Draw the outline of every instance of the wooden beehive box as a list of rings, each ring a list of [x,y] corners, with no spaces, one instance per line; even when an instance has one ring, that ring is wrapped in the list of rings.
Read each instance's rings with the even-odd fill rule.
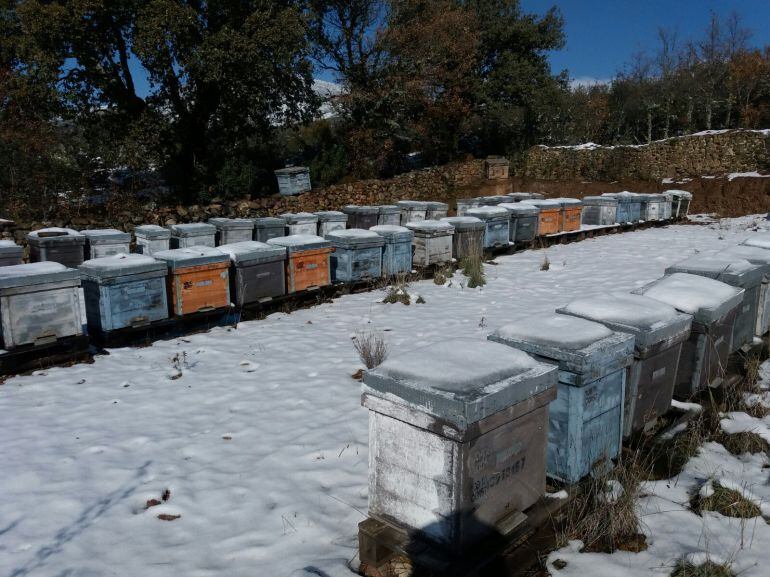
[[[274,171],[276,177],[280,195],[285,196],[294,196],[311,190],[311,185],[309,171],[307,167],[298,166],[296,167],[289,167]]]
[[[93,259],[111,256],[119,254],[126,254],[130,253],[131,234],[115,229],[92,229],[90,230],[83,230],[82,234],[86,237],[85,252],[85,259]]]
[[[187,223],[185,224],[176,224],[168,226],[171,232],[170,247],[174,249],[192,247],[215,247],[216,227],[207,223]]]
[[[136,252],[141,254],[150,255],[162,251],[169,250],[171,231],[167,228],[156,225],[142,225],[135,228],[134,233],[136,240]]]
[[[588,225],[608,226],[617,222],[618,202],[616,198],[603,196],[587,196],[582,199],[583,203],[582,223]]]
[[[417,266],[427,267],[432,265],[452,262],[452,238],[455,230],[450,224],[444,221],[430,221],[419,221],[407,223],[406,227],[414,232],[413,245],[413,263]]]
[[[231,295],[236,305],[240,306],[251,303],[269,300],[275,297],[284,295],[286,291],[285,276],[286,248],[255,241],[245,241],[219,246],[219,250],[229,255],[231,261],[230,280]]]
[[[483,221],[485,225],[484,242],[484,248],[496,248],[508,246],[510,234],[509,232],[510,220],[509,212],[503,207],[495,205],[491,206],[483,206],[469,209],[465,215],[478,218]]]
[[[167,263],[168,269],[167,284],[172,314],[180,316],[228,307],[230,303],[229,280],[230,256],[212,247],[194,246],[155,253],[154,257]]]
[[[283,247],[287,250],[286,273],[287,292],[292,293],[326,286],[331,283],[330,256],[334,249],[329,241],[314,235],[293,235],[289,236],[270,239],[267,244]]]
[[[0,267],[22,264],[23,248],[15,243],[11,240],[0,240]]]
[[[755,329],[755,336],[760,337],[767,335],[770,331],[770,275],[766,274],[763,278],[759,293],[757,317]],[[770,250],[748,245],[741,245],[737,246],[732,246],[725,250],[718,253],[718,256],[722,256],[733,259],[743,259],[755,264],[770,266]]]
[[[28,238],[30,262],[57,262],[69,268],[76,268],[84,261],[85,236],[77,231],[67,228],[46,228],[28,233]]]
[[[216,246],[249,241],[253,240],[254,228],[254,220],[242,218],[210,218],[207,222],[216,228],[215,240]]]
[[[333,282],[353,282],[377,279],[382,276],[382,252],[385,242],[381,236],[371,230],[351,229],[333,231],[326,236],[334,248],[330,262]]]
[[[509,169],[510,163],[508,159],[504,157],[489,157],[485,160],[486,178],[489,179],[509,179]]]
[[[414,233],[406,227],[402,227],[398,225],[387,224],[373,227],[370,230],[383,237],[385,243],[383,247],[382,262],[382,270],[383,276],[389,277],[401,274],[406,274],[412,271],[412,244]]]
[[[529,199],[531,200],[522,200],[520,204],[529,204],[535,206],[539,209],[538,220],[538,235],[544,236],[561,232],[562,228],[561,206],[559,202],[551,200]]]
[[[467,257],[482,257],[484,249],[484,241],[486,226],[482,220],[473,216],[456,216],[454,217],[446,217],[441,220],[448,223],[454,228],[454,233],[452,237],[452,249],[453,257],[459,261]]]

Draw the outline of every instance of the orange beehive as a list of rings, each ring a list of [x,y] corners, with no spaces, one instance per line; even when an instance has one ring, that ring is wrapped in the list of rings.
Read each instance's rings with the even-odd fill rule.
[[[562,231],[562,210],[561,203],[553,200],[548,200],[533,199],[529,200],[523,200],[522,203],[531,204],[536,206],[540,209],[538,225],[538,235],[543,236],[551,234],[555,234]]]
[[[582,203],[580,200],[571,198],[558,198],[553,200],[560,202],[562,210],[562,230],[565,232],[575,231],[580,230],[582,218]]]
[[[330,242],[321,237],[310,235],[292,235],[288,236],[269,239],[267,243],[286,248],[288,256],[286,262],[286,272],[287,294],[313,288],[325,286],[331,284],[330,269],[330,254],[334,251]]]
[[[167,283],[172,314],[178,316],[225,307],[230,305],[229,282],[229,270],[230,260],[229,255],[210,247],[194,246],[155,253],[153,257],[166,261],[169,271]]]

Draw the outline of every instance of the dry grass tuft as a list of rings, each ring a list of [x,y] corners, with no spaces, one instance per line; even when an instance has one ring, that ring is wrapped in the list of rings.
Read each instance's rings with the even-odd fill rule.
[[[401,303],[405,305],[410,305],[411,301],[410,296],[407,290],[408,286],[406,279],[406,275],[401,274],[396,277],[394,282],[389,286],[385,298],[383,299],[383,303],[390,304]]]
[[[388,358],[388,351],[384,336],[381,332],[375,331],[357,331],[353,341],[354,346],[361,360],[368,370],[378,366]]]
[[[434,273],[433,280],[434,284],[441,286],[445,284],[447,280],[453,277],[453,273],[452,269],[450,265],[444,265],[437,268]]]
[[[548,271],[550,268],[550,260],[549,260],[547,255],[544,255],[544,258],[540,268],[541,271]]]
[[[715,511],[727,517],[731,517],[747,519],[761,516],[761,510],[753,503],[745,498],[738,492],[731,489],[724,488],[715,481],[713,484],[713,494],[707,497],[697,496],[693,504],[693,510],[700,515],[704,511]]]
[[[770,444],[757,434],[752,432],[739,432],[741,433],[730,434],[724,433],[716,440],[720,443],[732,454],[738,456],[747,453],[754,454],[765,453],[770,454]]]
[[[483,286],[486,284],[483,261],[483,253],[478,245],[474,244],[469,247],[468,254],[462,259],[461,264],[463,274],[468,277],[467,288],[475,288]]]
[[[677,565],[673,572],[671,573],[671,577],[735,577],[729,565],[708,561],[699,565],[695,565],[685,560],[681,560]]]

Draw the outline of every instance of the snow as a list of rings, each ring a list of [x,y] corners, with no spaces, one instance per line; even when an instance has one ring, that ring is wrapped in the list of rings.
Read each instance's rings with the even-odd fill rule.
[[[298,234],[300,235],[293,235],[273,238],[268,240],[268,244],[293,248],[298,247],[306,247],[310,248],[316,245],[327,246],[329,243],[322,237],[314,235]]]
[[[686,402],[680,401],[673,399],[671,403],[671,407],[685,412],[691,412],[696,414],[701,412],[703,408],[700,404],[692,402]]]
[[[67,270],[67,267],[57,262],[49,261],[15,265],[0,267],[0,279],[20,278],[55,273]]]
[[[727,174],[728,181],[731,181],[737,178],[770,178],[770,175],[765,174],[761,174],[755,171],[749,171],[751,172],[731,173]]]
[[[408,222],[404,225],[411,230],[422,232],[450,232],[454,230],[450,223],[444,221],[428,220],[422,221],[414,221]]]
[[[752,246],[764,249],[770,249],[770,235],[765,234],[763,235],[758,235],[745,239],[742,244],[748,246]]]
[[[640,294],[666,303],[681,311],[698,317],[702,310],[718,310],[723,307],[727,310],[738,304],[742,298],[743,290],[710,278],[697,275],[682,273],[674,273],[640,290]]]
[[[50,369],[8,379],[0,387],[4,432],[0,446],[0,574],[33,577],[119,575],[208,577],[219,576],[353,577],[347,563],[357,564],[357,524],[365,518],[367,503],[368,411],[360,407],[360,383],[350,376],[362,367],[350,339],[360,327],[382,330],[392,357],[454,337],[484,340],[491,330],[527,315],[548,313],[578,296],[636,289],[660,277],[667,266],[697,251],[715,252],[769,226],[757,215],[716,225],[667,227],[607,236],[549,248],[550,271],[540,271],[544,250],[528,251],[496,258],[497,266],[485,266],[488,284],[479,289],[467,289],[459,272],[443,287],[428,281],[411,283],[407,292],[424,296],[426,305],[383,304],[384,290],[348,295],[311,308],[156,343],[146,347],[113,349],[89,363]],[[599,555],[560,551],[550,557],[569,561],[559,576],[669,575],[673,562],[689,552],[707,551],[733,558],[743,577],[760,577],[766,573],[770,538],[762,522],[745,524],[710,513],[701,518],[685,509],[691,494],[716,473],[743,481],[759,497],[768,496],[762,456],[733,457],[717,445],[707,445],[678,480],[652,487],[639,504],[651,548],[644,553]],[[160,513],[182,516],[170,522],[157,519]],[[162,502],[145,510],[148,499]],[[167,488],[171,498],[160,500]]]
[[[380,235],[375,232],[365,229],[345,229],[328,232],[326,236],[327,240],[342,239],[379,239]]]
[[[495,332],[495,336],[504,340],[521,341],[572,350],[581,349],[595,342],[611,336],[614,332],[598,323],[575,317],[553,313],[532,315],[503,326]]]
[[[280,247],[272,246],[269,244],[257,241],[243,241],[241,242],[232,243],[217,246],[216,249],[230,256],[231,260],[235,261],[242,260],[248,260],[248,256],[259,256],[266,253],[275,254],[280,254]],[[285,253],[285,248],[283,252]]]
[[[284,213],[278,216],[284,219],[287,223],[291,224],[300,222],[318,221],[318,216],[312,213],[304,212],[300,212],[298,213]]]
[[[54,236],[66,236],[83,237],[82,233],[70,228],[52,227],[44,228],[33,231],[28,234],[28,238],[44,238]]]
[[[599,322],[606,321],[622,324],[642,330],[649,330],[676,322],[679,318],[676,309],[664,303],[648,297],[619,292],[612,293],[574,300],[564,307],[564,312]]]
[[[466,211],[467,215],[479,218],[483,220],[498,218],[502,217],[504,218],[508,216],[508,211],[503,207],[494,205],[492,206],[483,206],[471,208]]]

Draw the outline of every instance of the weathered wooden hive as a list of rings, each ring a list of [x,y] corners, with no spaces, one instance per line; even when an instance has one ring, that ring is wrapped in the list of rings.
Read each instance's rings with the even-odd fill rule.
[[[136,240],[136,252],[145,255],[152,255],[159,251],[169,250],[170,244],[171,231],[167,228],[156,225],[142,225],[135,228],[134,233]]]
[[[476,197],[477,198],[472,198],[456,199],[456,216],[464,216],[469,209],[477,207],[482,206],[480,198]]]
[[[207,222],[216,228],[215,240],[216,246],[253,240],[254,228],[254,220],[243,218],[210,218]]]
[[[660,220],[666,221],[671,220],[673,216],[672,211],[672,200],[670,196],[661,192],[660,196]]]
[[[171,249],[191,247],[215,247],[216,227],[207,223],[188,223],[186,224],[175,224],[168,226],[171,232],[170,245]]]
[[[309,168],[300,166],[296,167],[289,167],[273,171],[276,177],[280,196],[294,196],[311,190],[311,186]]]
[[[602,196],[614,198],[618,201],[617,214],[617,222],[621,224],[638,223],[641,219],[641,201],[636,194],[626,191],[616,193],[604,193]]]
[[[30,262],[40,262],[51,261],[60,263],[69,268],[76,268],[84,261],[85,235],[71,228],[46,228],[30,232],[27,237],[29,248],[29,254]]]
[[[709,387],[719,386],[722,382],[730,351],[730,343],[736,314],[743,300],[743,290],[707,277],[689,274],[675,273],[664,277],[633,291],[634,294],[640,294],[665,303],[693,317],[690,337],[683,345],[678,368],[674,393],[677,398],[686,399]]]
[[[583,204],[582,217],[582,224],[591,225],[608,226],[617,223],[618,200],[616,198],[604,196],[587,196],[582,199]]]
[[[484,248],[496,248],[508,246],[509,242],[509,233],[510,219],[508,210],[499,206],[483,206],[470,209],[466,212],[466,215],[478,218],[483,221],[485,225],[484,242]]]
[[[480,206],[495,206],[505,202],[508,202],[511,198],[506,195],[493,195],[491,196],[485,196],[479,197]]]
[[[689,212],[689,207],[692,197],[692,193],[682,190],[668,190],[663,193],[671,202],[671,217],[675,219],[682,219],[686,218]]]
[[[439,220],[447,216],[448,212],[448,206],[446,203],[435,201],[426,201],[426,220]]]
[[[358,229],[350,229],[334,231],[325,236],[334,248],[330,263],[333,282],[352,282],[370,279],[379,279],[382,275],[382,253],[385,242],[382,236],[370,230]]]
[[[346,229],[348,216],[344,213],[340,211],[318,211],[314,213],[318,218],[317,235],[322,237],[331,232],[337,230],[342,230]]]
[[[317,235],[318,218],[315,214],[307,212],[301,212],[297,213],[286,213],[279,215],[286,222],[286,236],[297,235],[308,235],[313,236]]]
[[[550,199],[560,203],[561,209],[561,223],[560,227],[563,232],[570,232],[580,230],[582,219],[582,203],[579,199],[559,197]]]
[[[634,335],[634,360],[626,380],[624,423],[624,433],[627,437],[632,433],[651,430],[659,418],[669,410],[676,382],[676,375],[683,342],[689,338],[692,319],[691,315],[679,312],[668,304],[640,295],[615,292],[575,300],[556,312],[567,314],[600,323],[612,330]]]
[[[274,238],[281,237],[286,235],[286,222],[283,218],[277,217],[261,217],[255,219],[254,240],[266,243],[269,239]]]
[[[120,254],[126,254],[130,253],[131,234],[115,229],[92,229],[90,230],[83,230],[82,234],[86,237],[85,252],[85,259],[93,259]]]
[[[231,298],[236,305],[241,306],[251,303],[270,300],[275,297],[284,295],[286,290],[285,273],[286,248],[256,241],[244,241],[218,246],[218,250],[228,255],[230,259],[230,290]]]
[[[331,283],[330,262],[330,255],[334,250],[329,241],[315,235],[293,235],[284,237],[273,238],[268,241],[270,245],[283,247],[287,250],[286,273],[287,292],[290,293],[327,286]]]
[[[347,224],[349,228],[364,229],[366,230],[378,224],[379,220],[379,206],[374,206],[347,205],[342,209],[344,213],[348,215],[348,219]]]
[[[8,266],[0,268],[0,320],[2,324],[2,348],[9,350],[24,345],[42,345],[64,338],[82,334],[82,323],[79,298],[80,276],[78,271],[53,261]]]
[[[474,216],[465,216],[446,217],[441,220],[450,224],[454,229],[454,233],[452,237],[452,251],[453,257],[459,261],[467,257],[482,257],[484,252],[484,240],[486,228],[485,222]]]
[[[397,202],[396,205],[400,208],[401,214],[400,224],[405,227],[407,223],[413,222],[417,222],[425,220],[427,215],[427,203],[423,201],[403,200]]]
[[[400,208],[396,205],[378,205],[378,216],[377,225],[391,225],[396,226],[400,225]]]
[[[145,326],[153,322],[165,319],[169,316],[166,281],[167,269],[166,263],[147,255],[131,254],[118,254],[85,261],[79,268],[84,295],[87,323],[89,330],[104,333],[127,327]]]
[[[364,373],[362,405],[369,409],[369,516],[417,534],[458,554],[492,535],[505,533],[510,524],[545,494],[545,463],[549,402],[555,398],[556,369],[508,347],[470,339],[456,339],[428,346],[397,356]]]
[[[534,241],[538,234],[538,226],[540,210],[536,205],[520,202],[514,203],[503,203],[498,206],[505,208],[509,212],[510,224],[510,232],[509,237],[512,242],[526,243]]]
[[[452,258],[452,238],[455,230],[447,221],[429,221],[408,222],[405,226],[414,232],[413,243],[414,247],[413,256],[413,263],[417,266],[428,266],[451,262]]]
[[[230,302],[229,281],[230,256],[215,248],[206,246],[193,246],[155,253],[154,257],[165,262],[168,268],[167,284],[172,314],[179,316],[208,311],[229,306]]]
[[[767,272],[770,267],[770,250],[748,245],[730,246],[717,254],[718,257],[733,260],[745,260],[753,264],[764,265],[766,271],[761,283],[759,290],[757,316],[754,335],[761,338],[770,332],[770,274]]]
[[[18,245],[11,240],[0,240],[0,267],[17,265],[22,263],[23,251],[23,247]]]
[[[521,201],[521,205],[531,205],[539,208],[538,221],[538,235],[543,236],[559,233],[562,229],[561,204],[557,201],[545,199],[526,199]]]
[[[674,264],[666,269],[666,274],[685,273],[708,277],[745,290],[742,303],[736,315],[732,337],[730,341],[730,351],[734,352],[746,345],[750,345],[753,341],[758,314],[760,293],[763,280],[769,269],[766,264],[753,264],[745,260],[718,255],[697,255]]]
[[[640,210],[640,220],[647,222],[650,222],[659,220],[660,202],[657,194],[637,193],[636,195],[641,203]]]
[[[606,468],[619,453],[623,434],[623,413],[626,372],[633,359],[634,336],[614,331],[598,323],[567,315],[549,313],[531,316],[502,327],[488,338],[524,351],[535,357],[558,365],[559,375],[557,398],[550,406],[547,468],[549,476],[574,484],[597,467]]]
[[[508,158],[495,156],[486,157],[485,163],[486,177],[488,179],[507,179],[509,176],[509,170],[510,162]]]
[[[369,229],[384,238],[384,243],[382,257],[382,270],[383,276],[390,277],[396,275],[409,273],[412,269],[412,244],[414,236],[413,232],[407,228],[396,225],[379,225]]]

